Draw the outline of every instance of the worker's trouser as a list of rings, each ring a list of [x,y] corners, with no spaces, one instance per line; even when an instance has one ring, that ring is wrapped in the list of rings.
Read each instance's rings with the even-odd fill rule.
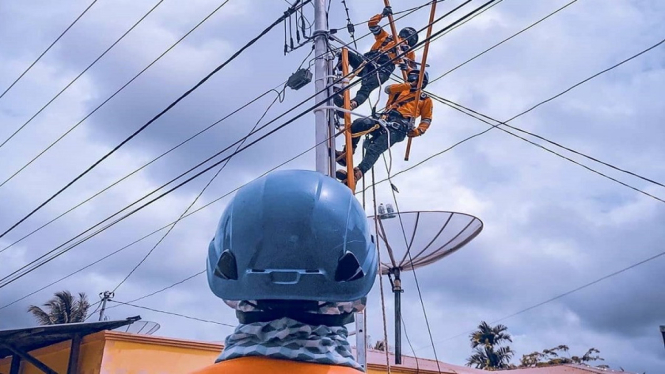
[[[388,57],[374,58],[377,54],[374,52],[367,53],[364,57],[352,52],[349,52],[349,63],[353,69],[358,68],[364,61],[369,59],[374,62],[368,62],[359,74],[362,79],[361,86],[353,99],[357,104],[358,107],[366,101],[371,92],[387,81],[394,70],[396,66],[392,63],[388,63],[378,70],[376,68],[389,61]]]
[[[392,145],[405,139],[408,127],[408,119],[391,117],[387,121],[393,121],[402,123],[402,127],[398,129],[392,127],[388,127],[388,132],[383,128],[376,129],[370,133],[370,138],[364,141],[363,146],[365,150],[365,154],[361,163],[357,166],[363,174],[370,170],[381,154],[387,150]],[[361,118],[354,121],[351,126],[351,132],[356,133],[370,130],[377,122],[370,118]],[[361,137],[357,137],[352,139],[353,152],[354,151]],[[390,145],[388,142],[390,139]]]

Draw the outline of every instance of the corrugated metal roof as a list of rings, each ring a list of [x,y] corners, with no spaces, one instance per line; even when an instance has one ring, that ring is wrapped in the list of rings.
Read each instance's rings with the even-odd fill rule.
[[[140,315],[122,320],[82,323],[76,323],[52,325],[47,325],[27,328],[6,330],[0,330],[0,342],[11,345],[19,349],[27,352],[71,339],[74,335],[79,334],[83,336],[105,330],[109,330],[134,323],[136,321],[140,320]],[[12,355],[12,352],[8,349],[0,346],[0,359]]]

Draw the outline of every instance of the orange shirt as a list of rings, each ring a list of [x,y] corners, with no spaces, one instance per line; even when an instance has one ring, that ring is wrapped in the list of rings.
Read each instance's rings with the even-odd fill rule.
[[[378,24],[382,18],[382,14],[377,14],[370,19],[368,25],[375,37],[375,41],[370,50],[373,51],[383,52],[390,51],[387,54],[392,61],[397,55],[394,49],[396,44],[402,41],[400,37],[396,35],[397,41],[393,40],[386,42],[386,38],[393,38],[384,30]],[[415,61],[415,53],[410,50],[399,59],[404,58],[411,61]],[[408,46],[405,41],[399,45],[402,46]],[[393,63],[398,64],[400,60],[394,60]]]
[[[303,373],[312,374],[361,374],[361,372],[350,367],[343,366],[308,363],[288,360],[274,359],[263,357],[242,357],[217,363],[192,373],[193,374],[252,374],[256,373],[269,374],[299,374]]]
[[[428,129],[431,123],[433,111],[433,100],[423,93],[418,101],[418,108],[416,108],[416,100],[410,100],[415,98],[417,92],[412,92],[410,83],[388,85],[385,90],[389,95],[388,101],[386,105],[386,109],[395,109],[399,112],[406,118],[413,118],[422,117],[418,127],[421,135]]]

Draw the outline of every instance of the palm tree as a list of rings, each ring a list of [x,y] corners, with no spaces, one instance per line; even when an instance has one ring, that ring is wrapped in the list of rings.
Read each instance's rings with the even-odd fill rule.
[[[510,347],[500,347],[495,351],[492,347],[486,346],[484,347],[476,347],[474,351],[475,353],[467,359],[466,366],[474,366],[478,369],[483,369],[491,371],[498,369],[506,369],[511,368],[510,361],[514,354]]]
[[[470,334],[471,347],[474,348],[474,354],[467,359],[466,366],[474,366],[477,368],[489,370],[500,369],[506,369],[510,367],[510,361],[514,354],[509,346],[494,348],[506,342],[512,342],[512,338],[507,332],[507,327],[500,324],[494,327],[491,326],[483,320],[478,327],[478,330]]]
[[[47,312],[37,306],[31,305],[28,309],[41,325],[49,325],[69,323],[84,322],[90,306],[85,293],[79,293],[79,298],[77,299],[68,291],[55,292],[55,297],[51,299],[43,305],[49,311]]]
[[[512,342],[511,336],[506,332],[507,328],[505,325],[500,324],[494,327],[491,326],[484,321],[482,321],[477,330],[470,335],[471,347],[475,348],[481,345],[486,346],[492,346],[499,345],[506,341]]]

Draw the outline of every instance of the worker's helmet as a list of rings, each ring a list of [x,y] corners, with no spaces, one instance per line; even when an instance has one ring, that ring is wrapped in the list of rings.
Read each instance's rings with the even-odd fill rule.
[[[209,286],[215,295],[225,300],[277,300],[341,302],[358,300],[367,295],[374,283],[378,268],[374,239],[370,234],[365,212],[348,187],[318,172],[302,170],[290,170],[273,172],[242,187],[223,212],[214,237],[209,246],[207,265],[207,274]]]
[[[398,35],[401,39],[406,41],[409,46],[409,47],[413,48],[418,42],[418,34],[417,32],[414,28],[410,27],[406,27],[402,29],[401,29]]]
[[[420,70],[418,69],[414,69],[409,71],[407,78],[408,82],[417,82],[419,78]],[[429,79],[429,75],[427,71],[426,72],[425,70],[422,84],[421,89],[423,89],[427,86]]]

